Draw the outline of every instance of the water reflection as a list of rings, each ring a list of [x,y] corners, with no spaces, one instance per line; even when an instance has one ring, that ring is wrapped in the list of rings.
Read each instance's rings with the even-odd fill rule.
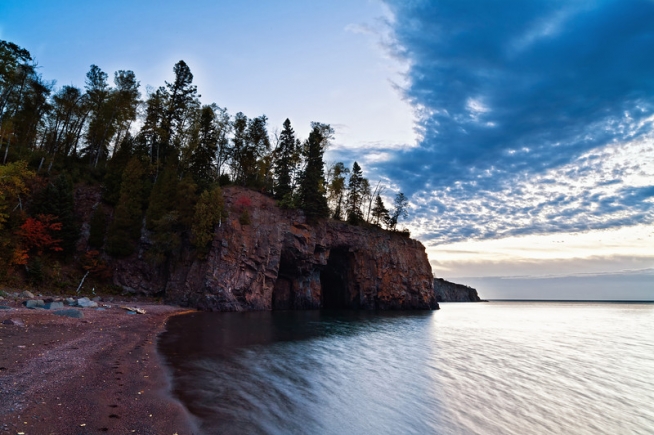
[[[438,312],[287,311],[246,313],[196,313],[171,319],[159,345],[174,372],[175,393],[201,421],[204,434],[259,434],[533,434],[560,433],[583,434],[653,433],[654,407],[654,309],[653,305],[512,303],[447,304]]]

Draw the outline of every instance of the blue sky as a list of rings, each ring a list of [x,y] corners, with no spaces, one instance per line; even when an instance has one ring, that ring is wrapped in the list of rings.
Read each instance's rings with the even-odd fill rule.
[[[81,86],[92,62],[110,73],[118,69],[133,69],[142,85],[158,86],[171,78],[173,64],[183,58],[192,68],[202,99],[250,116],[268,115],[272,133],[289,116],[298,134],[306,135],[310,121],[330,122],[338,132],[327,159],[360,162],[368,178],[386,180],[389,194],[400,189],[411,196],[411,220],[405,224],[426,246],[436,275],[445,277],[524,276],[546,276],[585,273],[645,274],[633,296],[649,291],[654,299],[654,225],[654,23],[653,0],[587,1],[520,0],[490,1],[402,1],[398,0],[190,2],[116,1],[109,3],[4,0],[0,5],[0,36],[30,50],[39,62],[44,78]]]

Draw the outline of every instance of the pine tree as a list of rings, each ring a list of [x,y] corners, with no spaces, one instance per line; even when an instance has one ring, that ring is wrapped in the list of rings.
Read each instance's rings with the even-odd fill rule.
[[[363,221],[363,215],[361,209],[364,191],[362,171],[356,160],[353,164],[352,170],[350,174],[348,185],[348,193],[346,207],[347,220],[348,222],[356,225]]]
[[[74,201],[72,184],[65,174],[61,174],[55,179],[54,183],[50,183],[41,191],[36,195],[32,207],[32,215],[51,215],[56,217],[56,221],[62,223],[62,228],[58,235],[62,240],[61,247],[62,245],[64,255],[70,255],[75,252],[76,244],[80,234],[80,228],[76,221],[74,213]]]
[[[161,172],[153,186],[152,191],[149,198],[149,202],[146,214],[146,227],[150,230],[154,229],[155,223],[165,215],[176,209],[177,203],[177,195],[178,181],[177,172],[174,163],[169,161],[162,173]]]
[[[116,205],[119,199],[123,173],[133,154],[133,138],[128,134],[122,141],[117,151],[108,163],[107,166],[107,170],[104,179],[104,188],[102,197],[105,202],[111,205]]]
[[[200,258],[205,258],[210,249],[213,238],[215,226],[220,224],[222,219],[226,216],[222,192],[218,186],[213,189],[203,192],[200,197],[195,207],[195,211],[193,219],[192,229],[193,243],[196,248]]]
[[[292,179],[293,163],[294,157],[297,152],[296,147],[296,139],[289,119],[286,119],[283,125],[283,129],[280,135],[278,147],[275,151],[275,157],[274,170],[275,174],[274,193],[275,198],[280,200],[291,195],[292,195]]]
[[[107,228],[107,216],[103,209],[101,205],[98,205],[94,211],[91,217],[90,222],[89,237],[88,242],[89,246],[100,249],[103,245],[106,232]]]
[[[107,251],[111,254],[117,256],[128,256],[133,252],[140,237],[143,215],[143,208],[147,193],[147,177],[148,173],[146,164],[137,157],[132,157],[129,162],[124,172],[121,187],[120,196],[115,210],[113,222],[110,226],[107,238]]]
[[[372,214],[375,225],[379,225],[381,221],[382,222],[386,222],[389,217],[388,211],[386,208],[380,195],[377,195],[375,199],[375,204],[372,210]]]
[[[325,182],[324,177],[323,159],[325,138],[319,126],[314,126],[307,141],[306,167],[302,179],[300,187],[300,206],[304,211],[309,221],[313,221],[320,218],[328,217],[329,211],[324,186]]]
[[[216,117],[215,106],[205,106],[200,110],[198,118],[195,123],[191,147],[191,153],[189,165],[190,171],[195,182],[201,190],[205,190],[216,180],[215,173],[214,161],[218,148],[219,134],[215,124]]]

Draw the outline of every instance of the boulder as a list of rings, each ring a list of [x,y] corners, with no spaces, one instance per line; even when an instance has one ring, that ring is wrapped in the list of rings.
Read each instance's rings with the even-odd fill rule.
[[[53,312],[53,314],[60,316],[75,318],[83,318],[84,316],[82,311],[75,309],[61,309],[63,310],[58,310]]]
[[[86,297],[82,297],[84,298],[79,298],[77,301],[77,306],[84,308],[94,308],[98,306],[99,305],[95,302]]]
[[[46,303],[42,300],[29,300],[24,302],[25,307],[28,308],[32,309],[39,308],[44,308]]]
[[[35,295],[29,291],[23,291],[20,295],[21,298],[34,299],[35,297]]]
[[[46,303],[44,307],[46,309],[52,310],[56,309],[60,309],[64,308],[64,306],[63,302],[57,302],[53,301],[53,302]]]

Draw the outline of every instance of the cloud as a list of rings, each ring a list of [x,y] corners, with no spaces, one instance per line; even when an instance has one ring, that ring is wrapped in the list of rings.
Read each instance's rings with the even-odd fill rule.
[[[518,234],[572,231],[653,222],[652,187],[636,175],[652,174],[652,159],[643,161],[632,153],[650,150],[654,107],[654,2],[648,0],[570,1],[533,1],[513,0],[486,2],[469,0],[415,1],[385,0],[394,18],[389,21],[393,37],[389,49],[408,66],[402,93],[418,113],[417,130],[420,138],[418,146],[394,151],[391,158],[375,162],[375,171],[397,182],[416,204],[414,224],[425,237],[434,241],[451,241],[466,238],[492,238]]]

